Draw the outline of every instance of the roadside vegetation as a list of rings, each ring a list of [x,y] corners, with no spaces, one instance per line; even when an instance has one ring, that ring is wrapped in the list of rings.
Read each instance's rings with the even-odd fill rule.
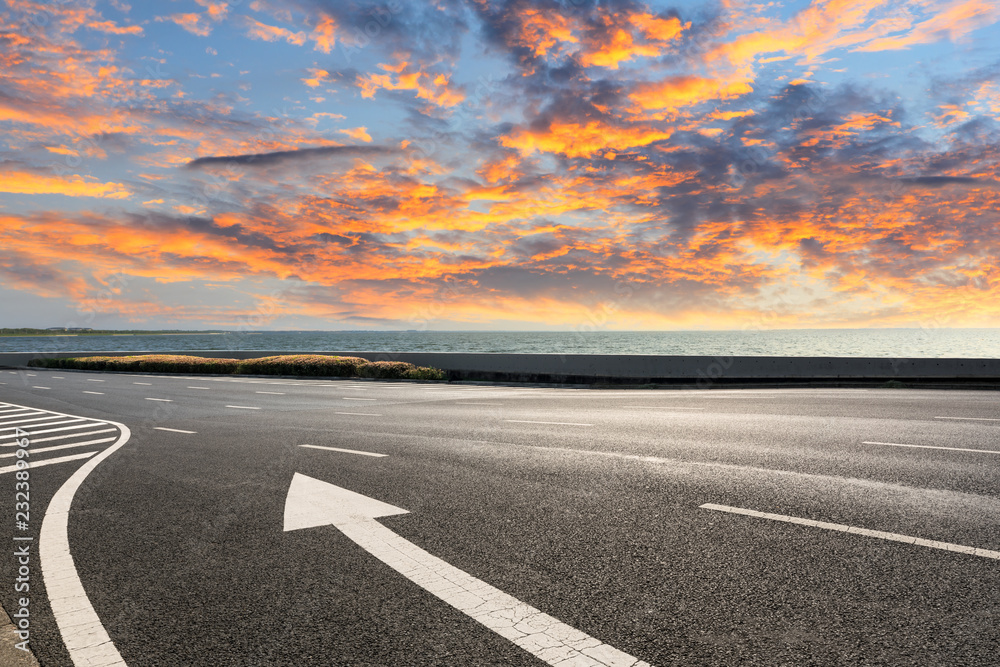
[[[126,371],[180,373],[348,377],[424,380],[445,380],[445,373],[437,368],[419,367],[409,363],[394,361],[370,361],[363,358],[308,354],[276,356],[242,360],[236,359],[173,355],[96,356],[58,359],[36,359],[29,362],[28,366],[49,368],[106,371]]]
[[[174,330],[108,330],[85,328],[62,328],[57,327],[48,329],[26,328],[0,328],[0,337],[22,337],[55,336],[63,337],[72,336],[101,336],[114,335],[118,336],[131,335],[190,335],[221,334],[226,332],[219,330],[204,330],[200,331]]]

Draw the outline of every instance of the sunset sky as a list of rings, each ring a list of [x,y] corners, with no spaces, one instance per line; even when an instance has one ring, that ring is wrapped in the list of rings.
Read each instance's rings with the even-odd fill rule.
[[[559,2],[270,0],[126,2],[7,1],[0,15],[0,326],[124,328],[401,329],[700,329],[933,326],[1000,326],[1000,4],[993,0],[841,0],[806,2]]]

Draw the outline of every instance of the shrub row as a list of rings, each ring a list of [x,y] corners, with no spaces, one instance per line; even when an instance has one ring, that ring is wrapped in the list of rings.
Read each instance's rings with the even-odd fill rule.
[[[446,379],[443,371],[428,367],[418,367],[406,362],[381,361],[372,362],[362,358],[319,355],[284,355],[244,360],[176,355],[136,355],[132,356],[99,356],[57,359],[38,359],[30,361],[28,365],[36,367],[89,370],[219,374],[278,375],[342,377],[358,377],[392,379],[440,380]]]

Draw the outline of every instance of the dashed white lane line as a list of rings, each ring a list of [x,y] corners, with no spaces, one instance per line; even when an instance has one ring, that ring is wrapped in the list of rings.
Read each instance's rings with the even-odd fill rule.
[[[40,453],[55,451],[71,448],[105,443],[115,441],[118,437],[105,438],[52,446],[34,449],[30,450],[33,456]],[[0,458],[9,458],[17,456],[17,452],[0,454]],[[35,467],[39,463],[45,462],[31,461],[31,467]]]
[[[475,402],[456,402],[455,405],[463,405],[486,406],[502,406],[502,403],[497,403]]]
[[[1000,560],[1000,551],[994,551],[950,543],[931,540],[905,535],[806,519],[722,505],[707,503],[699,506],[704,509],[741,515],[835,531],[921,546],[982,557]]]
[[[141,385],[148,386],[152,386],[152,383],[140,382],[133,382],[134,385]]]
[[[63,376],[50,376],[54,379],[65,379],[65,377]]]
[[[375,413],[368,413],[346,412],[334,412],[334,414],[342,415],[365,416],[372,416],[379,417],[383,414]]]
[[[198,433],[194,431],[177,429],[165,427],[154,427],[154,430],[158,430],[186,434],[195,434]]]
[[[42,386],[34,386],[31,388],[38,389],[42,389],[47,390],[51,389],[50,387]]]
[[[582,426],[593,426],[593,424],[587,423],[574,423],[566,422],[544,421],[522,420],[512,420],[508,419],[504,422],[536,424],[559,425]]]
[[[87,379],[87,381],[94,382],[105,382],[105,380],[103,379]]]
[[[189,386],[185,388],[191,389],[206,390],[210,389],[209,387],[195,386]]]
[[[691,410],[695,411],[700,410],[705,410],[708,408],[700,407],[691,407],[669,406],[651,406],[634,405],[630,406],[622,406],[626,409],[651,409],[674,410]]]
[[[104,392],[100,392],[90,391],[85,390],[81,393],[84,393],[98,395],[104,395]]]
[[[285,392],[260,391],[256,391],[255,393],[260,394],[283,395],[285,395]]]
[[[172,399],[168,399],[156,398],[146,397],[145,400],[163,402],[173,402],[173,400]]]
[[[332,451],[374,457],[387,457],[388,455],[377,453],[354,450],[324,446],[319,446],[307,444],[304,444],[299,446],[301,447]]]
[[[30,467],[32,469],[44,466],[52,465],[87,458],[98,452],[90,452],[39,461],[32,461]],[[18,465],[0,467],[0,474],[4,474],[18,470]]]
[[[259,407],[245,406],[227,405],[224,407],[230,408],[237,409],[260,410],[262,408]]]
[[[959,420],[982,421],[1000,421],[1000,418],[986,418],[964,417],[955,417],[937,416],[933,419],[950,420]]]
[[[861,444],[901,447],[908,448],[918,448],[942,450],[955,451],[972,452],[988,454],[1000,454],[1000,451],[969,448],[962,448],[938,446],[919,445],[909,444],[893,443],[870,441],[866,441]]]
[[[342,397],[342,400],[357,401],[374,401],[378,399],[372,398],[368,398],[348,397]]]

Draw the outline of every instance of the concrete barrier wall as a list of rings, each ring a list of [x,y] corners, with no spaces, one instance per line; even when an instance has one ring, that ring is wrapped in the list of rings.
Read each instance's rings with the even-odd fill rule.
[[[328,351],[301,353],[357,356],[372,360],[396,360],[447,370],[451,379],[469,379],[556,382],[694,383],[700,385],[719,383],[761,381],[780,381],[923,380],[933,382],[958,381],[1000,382],[1000,359],[925,358],[902,359],[837,357],[718,357],[696,356],[547,354],[494,354],[421,352]],[[64,352],[53,354],[31,353],[0,353],[0,366],[23,367],[34,357],[58,358],[95,355],[122,356],[136,354],[180,354],[205,357],[246,359],[291,353],[287,351],[186,351],[167,352]]]

